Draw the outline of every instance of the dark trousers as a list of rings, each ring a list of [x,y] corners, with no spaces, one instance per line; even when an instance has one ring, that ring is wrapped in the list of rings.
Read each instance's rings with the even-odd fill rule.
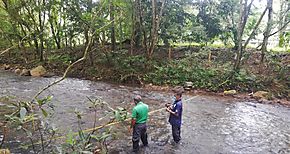
[[[141,137],[141,140],[144,146],[147,146],[148,144],[147,136],[148,137],[146,130],[147,132],[147,128],[146,123],[142,123],[144,124],[136,124],[133,129],[133,135],[132,139],[133,143],[133,151],[138,151],[139,149],[139,141]]]
[[[173,139],[177,144],[181,139],[181,134],[180,136],[181,132],[181,126],[177,125],[172,125],[172,131]]]

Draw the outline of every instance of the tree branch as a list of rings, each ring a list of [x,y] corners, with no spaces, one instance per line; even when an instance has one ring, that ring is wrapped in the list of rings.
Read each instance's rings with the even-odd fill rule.
[[[52,86],[56,84],[57,84],[63,80],[67,77],[67,74],[73,66],[86,59],[87,55],[89,51],[90,47],[92,44],[94,38],[93,36],[98,32],[110,25],[112,22],[116,20],[116,19],[115,17],[115,20],[110,21],[109,23],[105,25],[94,31],[94,32],[89,40],[89,41],[84,52],[83,57],[79,59],[67,67],[62,77],[59,79],[48,85],[41,90],[32,98],[31,103],[34,99],[35,101],[39,95]],[[89,31],[94,27],[92,26],[91,26]],[[118,20],[120,17],[117,18]]]
[[[270,37],[276,34],[285,28],[290,22],[290,19],[289,21],[285,23],[282,27],[275,32],[271,34],[268,35],[268,37]]]
[[[245,41],[244,48],[246,48],[246,46],[247,46],[249,42],[252,38],[256,32],[257,29],[260,24],[260,23],[262,20],[268,8],[266,7],[259,19],[254,28],[253,29],[253,30],[250,35],[246,42]]]
[[[290,22],[290,19],[289,21],[285,23],[282,27],[273,33],[268,35],[268,38],[276,34],[285,28]],[[258,49],[262,46],[262,43],[260,44],[256,47],[257,50],[261,50],[262,49]]]
[[[89,49],[92,43],[93,35],[94,37],[95,32],[94,32],[89,40],[89,41],[84,52],[83,57],[79,59],[67,67],[62,77],[59,79],[48,85],[37,93],[33,98],[31,101],[31,103],[34,99],[35,101],[39,95],[52,86],[60,82],[66,78],[67,74],[73,66],[86,59]]]

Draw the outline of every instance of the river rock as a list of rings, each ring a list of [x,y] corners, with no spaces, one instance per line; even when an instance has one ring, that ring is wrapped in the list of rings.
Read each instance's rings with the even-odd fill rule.
[[[237,91],[235,90],[227,90],[229,91],[224,91],[224,95],[233,95],[237,94]]]
[[[11,66],[6,64],[4,64],[4,70],[9,70]]]
[[[30,71],[26,69],[23,69],[20,74],[22,76],[30,76]]]
[[[14,71],[16,74],[20,74],[21,73],[21,69],[18,68]]]
[[[193,88],[193,82],[185,82],[184,87],[185,90],[189,90]]]
[[[9,149],[0,149],[0,154],[10,154],[10,153]]]
[[[30,71],[31,76],[39,77],[43,76],[47,73],[46,69],[42,66],[37,66],[39,67],[34,68],[31,70]]]
[[[265,91],[258,91],[254,93],[253,96],[254,98],[258,99],[262,99],[263,98],[264,99],[269,97],[269,93]]]

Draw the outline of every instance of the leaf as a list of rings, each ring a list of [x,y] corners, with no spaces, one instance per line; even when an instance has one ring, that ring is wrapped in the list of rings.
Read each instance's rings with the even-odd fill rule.
[[[106,139],[112,135],[110,134],[104,134],[106,135],[102,135],[100,139],[101,141]]]
[[[67,134],[66,143],[68,144],[72,146],[73,146],[75,142],[73,133],[71,131]]]
[[[45,117],[49,116],[47,115],[49,114],[45,111],[47,110],[44,110],[42,107],[41,109],[42,113],[44,116]]]
[[[32,137],[32,132],[27,130],[26,131],[28,137]]]
[[[120,112],[119,111],[115,111],[115,118],[116,120],[120,120],[121,119]]]
[[[78,133],[81,140],[84,141],[85,139],[85,135],[83,131],[81,129]]]
[[[20,113],[20,118],[23,119],[24,119],[25,115],[26,117],[27,112],[26,108],[22,107],[21,106]]]
[[[53,97],[54,96],[48,96],[47,99],[47,101],[51,101]]]

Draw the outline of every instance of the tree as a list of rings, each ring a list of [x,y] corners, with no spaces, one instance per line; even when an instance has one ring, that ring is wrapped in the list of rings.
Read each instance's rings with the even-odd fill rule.
[[[163,15],[163,8],[164,10],[166,0],[162,0],[161,3],[160,9],[159,10],[159,14],[157,14],[158,8],[157,4],[157,0],[152,0],[152,28],[150,36],[151,41],[149,46],[150,46],[147,52],[147,55],[149,59],[151,59],[153,54],[154,49],[157,42],[158,32],[160,24],[160,21]]]
[[[268,16],[268,20],[267,24],[266,29],[263,35],[264,35],[262,46],[261,62],[265,61],[264,60],[265,53],[267,52],[267,48],[268,40],[270,32],[272,25],[273,20],[272,22],[273,11],[272,7],[273,3],[273,0],[268,0],[267,2]]]
[[[207,36],[206,35],[206,40],[203,40],[207,42],[212,40],[220,34],[221,32],[220,20],[219,20],[218,16],[214,15],[216,14],[216,6],[217,4],[213,1],[200,1],[199,8],[199,12],[197,16],[198,17],[198,21],[205,29]]]
[[[248,0],[240,0],[240,13],[239,17],[238,32],[238,49],[236,58],[234,66],[234,70],[237,71],[239,70],[240,64],[241,59],[243,55],[244,49],[243,50],[242,40],[245,28],[245,26],[247,22],[252,5],[253,1],[253,0],[250,1],[248,5]]]

